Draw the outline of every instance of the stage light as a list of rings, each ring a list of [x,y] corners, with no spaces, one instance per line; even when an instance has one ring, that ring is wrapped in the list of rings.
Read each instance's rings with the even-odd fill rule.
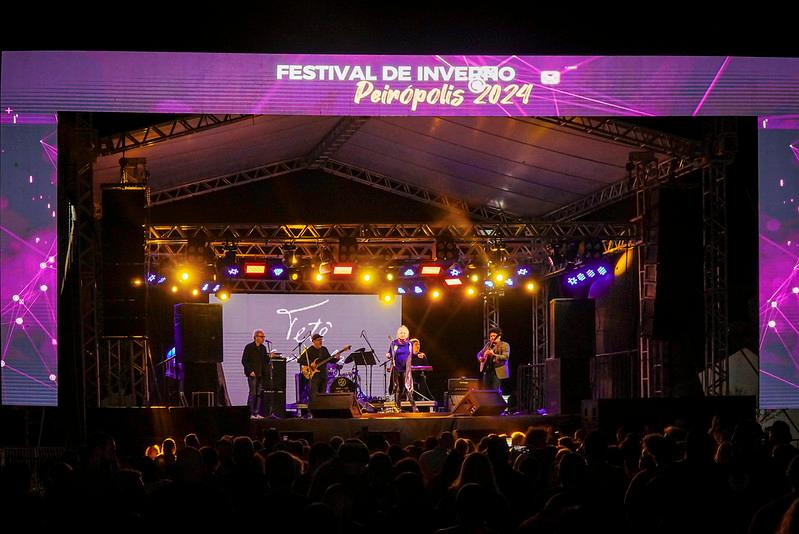
[[[167,281],[167,277],[165,276],[160,276],[156,282],[156,285],[161,285]]]
[[[155,273],[149,273],[147,276],[146,280],[148,284],[154,284],[156,281],[158,277],[157,276]]]
[[[299,280],[299,273],[295,272],[292,272],[290,276],[291,281],[295,281]]]
[[[228,266],[226,270],[226,274],[230,277],[234,277],[239,275],[240,274],[240,270],[238,266]]]
[[[776,301],[772,301],[771,303],[771,307],[773,308],[777,308],[778,307],[778,303]]]
[[[218,299],[222,301],[226,301],[230,298],[230,294],[226,291],[221,291],[216,295]]]
[[[532,281],[526,283],[525,287],[528,292],[532,292],[535,290],[535,286],[534,282],[530,282]]]
[[[462,285],[462,280],[459,278],[449,278],[445,279],[445,284],[448,286],[457,286]]]
[[[502,269],[497,271],[493,274],[494,281],[499,283],[503,282],[508,278],[508,274],[506,270]]]
[[[407,293],[406,289],[402,287],[398,287],[397,290],[397,294],[404,295]]]
[[[573,277],[568,277],[567,282],[568,284],[573,286],[578,284],[577,278]]]
[[[266,263],[256,263],[246,262],[244,265],[244,274],[248,276],[255,276],[262,275],[266,274]]]
[[[490,280],[485,280],[484,283],[485,286],[491,288],[495,287],[494,286],[494,282]]]
[[[217,293],[221,288],[221,284],[214,284],[211,290],[212,293]]]
[[[393,273],[387,273],[386,276],[386,280],[391,281],[395,280],[393,279],[395,278]]]
[[[171,287],[171,291],[174,293],[177,293],[178,291],[178,286],[174,285]]]
[[[199,295],[200,291],[196,288],[195,287],[192,291],[192,295],[196,297],[197,296]]]
[[[422,285],[418,285],[418,284],[413,286],[413,292],[418,295],[423,293],[424,292],[424,288]]]
[[[284,274],[285,270],[285,268],[280,266],[276,267],[272,267],[272,274],[276,277],[280,277]]]
[[[190,276],[189,272],[184,270],[185,271],[181,271],[179,277],[181,281],[188,281],[190,277]]]
[[[142,279],[138,278],[134,278],[131,282],[132,285],[136,287],[138,287],[142,285],[143,283]]]
[[[319,283],[323,282],[325,278],[323,274],[319,273],[318,273],[314,276],[314,280],[318,283]]]
[[[50,374],[48,378],[49,378],[50,381],[55,382],[57,378],[55,374]]]
[[[41,262],[39,265],[42,270],[46,269],[47,267],[47,263],[45,262]]]
[[[466,288],[466,292],[467,296],[474,296],[477,294],[477,290],[475,287],[471,286],[470,286]]]
[[[581,282],[586,280],[586,276],[581,272],[577,274],[577,279]]]
[[[443,268],[439,265],[421,265],[421,276],[436,276],[440,274]]]
[[[441,290],[437,289],[435,289],[431,292],[431,296],[433,299],[437,299],[441,298],[442,294]]]
[[[597,270],[598,273],[603,276],[608,272],[606,268],[604,266],[600,266]]]
[[[210,284],[206,282],[206,284],[205,282],[201,288],[201,291],[204,292],[208,291]]]
[[[333,268],[333,276],[351,276],[354,270],[354,266],[351,264],[336,264]]]
[[[596,274],[592,269],[588,269],[585,274],[590,278],[594,278],[596,275]]]
[[[478,283],[480,278],[478,274],[472,274],[470,277],[471,282],[476,283]]]
[[[415,276],[416,272],[415,268],[409,267],[402,271],[403,276],[407,277],[411,277]]]
[[[517,276],[527,276],[530,272],[530,271],[527,267],[521,266],[516,269],[516,272]]]
[[[511,278],[509,278],[505,280],[505,285],[509,287],[514,287],[515,283],[513,279]]]
[[[395,297],[395,296],[392,292],[388,291],[385,291],[380,294],[380,299],[382,303],[388,304],[394,301]]]
[[[371,270],[367,270],[360,273],[360,278],[363,283],[368,284],[372,283],[376,278],[375,273]]]

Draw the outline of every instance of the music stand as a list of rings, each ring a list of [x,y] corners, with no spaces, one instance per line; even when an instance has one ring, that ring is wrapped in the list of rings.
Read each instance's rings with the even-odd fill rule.
[[[376,363],[375,355],[373,351],[367,351],[362,347],[351,353],[344,361],[345,364],[354,362],[355,368],[355,376],[360,378],[358,371],[358,366],[374,366]],[[369,396],[371,396],[371,377],[368,381],[367,388],[369,392]],[[361,395],[364,395],[362,387],[359,382],[357,385],[361,391]]]

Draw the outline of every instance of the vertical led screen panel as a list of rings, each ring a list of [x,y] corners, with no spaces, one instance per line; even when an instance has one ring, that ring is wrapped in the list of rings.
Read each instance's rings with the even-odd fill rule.
[[[758,121],[767,128],[759,130],[758,143],[759,167],[759,307],[760,325],[759,348],[761,372],[760,377],[760,406],[767,409],[799,408],[799,118],[787,121]]]
[[[57,366],[57,223],[56,201],[57,181],[56,116],[28,116],[21,118],[10,113],[4,113],[0,125],[0,178],[0,335],[2,366],[2,404],[7,405],[56,405],[58,373]]]

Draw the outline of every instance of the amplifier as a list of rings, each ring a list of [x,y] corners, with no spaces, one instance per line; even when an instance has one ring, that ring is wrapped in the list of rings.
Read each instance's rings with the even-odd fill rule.
[[[452,378],[448,379],[448,386],[447,391],[451,394],[464,394],[470,390],[479,389],[481,382],[479,378],[471,378],[462,377],[458,378]]]

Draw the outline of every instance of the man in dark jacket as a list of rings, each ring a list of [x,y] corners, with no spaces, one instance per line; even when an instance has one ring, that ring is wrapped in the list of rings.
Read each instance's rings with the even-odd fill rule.
[[[253,333],[253,341],[245,346],[242,358],[242,364],[247,377],[249,390],[248,399],[248,405],[251,419],[263,419],[263,415],[260,413],[262,408],[262,395],[263,385],[262,380],[264,369],[267,363],[268,352],[264,344],[265,338],[264,330],[256,329]]]

